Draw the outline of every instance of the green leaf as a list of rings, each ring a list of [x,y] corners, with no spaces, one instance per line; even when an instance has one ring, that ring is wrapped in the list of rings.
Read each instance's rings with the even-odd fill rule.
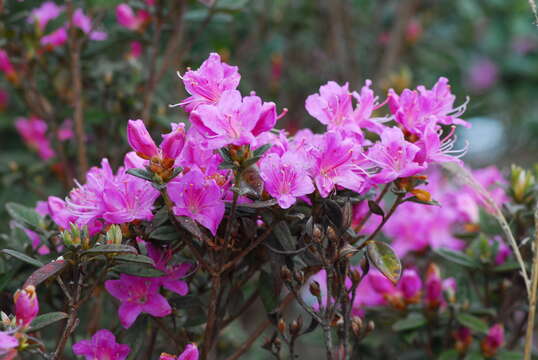
[[[508,272],[517,270],[522,269],[517,261],[508,261],[501,265],[497,266],[493,268],[493,271],[498,272]]]
[[[270,313],[276,309],[279,303],[278,296],[274,295],[276,294],[273,278],[267,271],[261,270],[258,283],[258,289],[262,302],[267,313]]]
[[[8,249],[4,249],[0,252],[11,256],[26,263],[30,264],[37,267],[42,267],[43,263],[38,260],[31,257],[15,250]]]
[[[150,172],[146,170],[137,168],[134,168],[127,170],[127,173],[136,177],[149,181],[153,181],[153,174]]]
[[[136,254],[137,250],[133,247],[129,245],[117,244],[106,244],[104,245],[100,245],[93,248],[87,250],[82,253],[82,255],[90,255],[103,254],[124,253],[131,253]]]
[[[119,255],[114,257],[114,260],[118,261],[131,262],[137,263],[148,264],[153,266],[154,265],[154,261],[149,257],[144,255],[132,254],[121,254]]]
[[[218,149],[218,151],[222,158],[224,162],[229,163],[233,163],[233,158],[232,160],[231,154],[228,148],[227,147],[223,147],[223,148]]]
[[[469,314],[465,313],[459,313],[456,317],[459,323],[464,326],[467,327],[476,332],[483,333],[487,333],[488,331],[488,327],[486,323],[482,320],[479,318]]]
[[[519,360],[523,359],[523,354],[520,352],[511,351],[505,350],[501,350],[496,354],[495,358],[498,360]]]
[[[24,288],[30,285],[36,286],[50,278],[55,276],[59,274],[66,268],[68,263],[64,260],[56,260],[45,265],[41,267],[35,271],[29,276],[24,284],[23,288]]]
[[[459,357],[459,353],[454,349],[450,349],[452,350],[448,350],[441,353],[438,359],[439,360],[451,360],[458,359]]]
[[[119,273],[124,273],[130,275],[138,276],[143,277],[159,277],[165,275],[163,272],[145,264],[137,263],[123,263],[113,267],[110,269]]]
[[[484,360],[484,356],[479,352],[477,351],[476,351],[469,353],[465,358],[465,360]]]
[[[64,312],[52,312],[37,316],[31,323],[28,331],[33,332],[37,331],[54,323],[67,318],[68,314]]]
[[[171,226],[162,226],[157,228],[153,231],[151,232],[149,236],[151,239],[163,241],[171,241],[176,240],[180,238],[180,235],[178,231],[174,226],[170,225]]]
[[[464,253],[451,250],[442,248],[439,248],[434,250],[437,254],[447,260],[466,267],[473,268],[479,268],[480,264],[474,259]]]
[[[253,157],[258,159],[262,157],[272,146],[272,144],[266,144],[257,148],[253,153]]]
[[[187,231],[192,235],[199,239],[205,239],[205,237],[198,225],[194,220],[188,217],[182,216],[175,216],[176,220],[180,225],[181,227]]]
[[[419,328],[423,326],[427,323],[427,319],[423,315],[419,313],[410,313],[407,317],[398,321],[393,324],[392,329],[395,331],[404,331],[411,330]]]
[[[18,223],[24,227],[32,229],[37,230],[41,229],[43,223],[43,219],[34,209],[15,203],[6,203],[6,209],[10,216]]]
[[[384,217],[385,215],[383,210],[376,202],[372,200],[368,200],[368,206],[370,211],[374,214]]]
[[[287,251],[295,250],[294,239],[288,226],[285,221],[280,221],[273,227],[273,232],[283,249]]]
[[[397,283],[400,278],[402,270],[402,266],[400,260],[397,256],[392,248],[386,243],[382,242],[370,241],[367,246],[367,254],[368,258],[381,273],[395,284]]]

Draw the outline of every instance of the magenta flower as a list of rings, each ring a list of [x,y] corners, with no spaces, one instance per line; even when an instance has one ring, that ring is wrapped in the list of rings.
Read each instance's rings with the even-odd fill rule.
[[[74,223],[76,219],[74,215],[70,212],[65,201],[57,197],[53,196],[49,196],[47,203],[48,209],[48,214],[52,219],[60,228],[65,229],[69,228],[69,224]]]
[[[85,15],[83,9],[75,9],[72,19],[72,24],[77,27],[81,30],[88,35],[91,40],[98,40],[96,41],[106,40],[107,34],[101,31],[97,31],[93,28],[91,19]]]
[[[386,127],[381,134],[381,142],[375,144],[370,148],[366,157],[376,166],[381,170],[370,178],[374,183],[381,184],[390,182],[398,178],[411,176],[425,170],[425,166],[420,165],[413,160],[420,149],[415,145],[405,140],[402,131],[396,127]]]
[[[380,104],[378,102],[378,97],[376,97],[373,91],[370,87],[372,84],[371,80],[366,80],[364,85],[361,89],[360,93],[353,92],[353,97],[355,97],[358,103],[353,114],[354,122],[361,128],[367,129],[372,132],[380,134],[385,127],[379,123],[387,121],[387,119],[371,118],[373,112],[386,104],[386,101]]]
[[[150,14],[146,11],[140,10],[135,14],[131,7],[127,4],[124,3],[117,6],[116,9],[116,14],[117,22],[122,26],[130,30],[140,30],[143,25],[149,20]]]
[[[68,35],[66,27],[60,27],[51,33],[47,35],[42,37],[40,40],[40,44],[43,46],[50,46],[53,48],[59,46],[60,46],[66,43],[68,39]]]
[[[329,131],[322,136],[320,143],[309,152],[313,159],[313,165],[310,170],[311,175],[313,178],[317,188],[322,197],[327,197],[332,190],[338,185],[343,187],[360,193],[363,190],[365,181],[365,171],[358,164],[358,157],[361,152],[361,148],[348,138],[343,138],[339,132]]]
[[[425,301],[427,306],[434,309],[440,306],[443,302],[443,285],[441,277],[439,268],[434,264],[430,264],[427,269],[426,273],[425,288]]]
[[[162,135],[163,140],[158,148],[152,138],[145,126],[142,120],[128,120],[127,135],[129,144],[136,152],[139,156],[145,159],[150,159],[154,157],[161,157],[173,159],[177,158],[181,152],[185,142],[184,123],[177,124],[171,123],[172,130],[169,134]]]
[[[16,77],[16,73],[15,69],[10,60],[6,51],[2,49],[0,49],[0,71],[4,72],[6,76],[9,79]]]
[[[468,87],[472,90],[476,92],[481,92],[493,87],[498,79],[498,66],[491,59],[487,58],[481,58],[472,62],[469,67],[467,73],[467,79]]]
[[[176,216],[186,216],[195,220],[200,224],[210,230],[215,237],[219,225],[224,215],[225,208],[220,187],[211,179],[205,179],[204,175],[199,169],[194,168],[180,178],[172,180],[168,185],[168,194],[170,198],[174,203],[173,211]]]
[[[132,41],[130,44],[129,51],[127,55],[128,58],[134,59],[138,59],[142,54],[143,50],[143,46],[141,42],[137,41]]]
[[[48,160],[56,155],[51,147],[50,142],[47,136],[47,124],[42,120],[33,116],[29,118],[18,118],[15,122],[15,127],[25,142],[30,148],[34,149],[43,160]]]
[[[418,163],[423,164],[427,163],[454,162],[461,164],[464,163],[458,158],[464,155],[467,149],[466,148],[459,150],[453,150],[454,144],[456,140],[453,136],[455,128],[453,126],[450,133],[443,139],[441,139],[442,133],[441,129],[437,130],[437,126],[433,123],[429,123],[425,128],[420,140],[415,143],[420,149],[414,160]]]
[[[125,274],[121,274],[119,280],[109,280],[105,282],[105,287],[109,293],[121,302],[118,312],[121,324],[126,329],[130,327],[141,313],[147,313],[155,317],[164,317],[170,314],[172,310],[166,299],[159,292],[159,282],[154,279],[133,276]]]
[[[14,336],[7,332],[0,331],[0,357],[4,360],[10,360],[15,358],[17,354],[16,348],[19,346],[19,340]]]
[[[274,153],[269,154],[260,161],[260,175],[265,184],[265,190],[278,201],[279,206],[285,209],[289,208],[296,202],[296,198],[302,196],[309,194],[315,191],[312,181],[305,171],[304,165],[301,165],[300,159],[295,153],[287,152],[281,157]]]
[[[310,95],[306,100],[305,105],[307,112],[322,123],[328,126],[328,130],[340,130],[344,128],[356,130],[352,117],[353,110],[352,99],[352,95],[349,90],[349,85],[347,82],[342,86],[333,81],[329,81],[326,85],[321,86],[319,90],[319,94]]]
[[[186,262],[181,264],[171,265],[169,263],[172,258],[173,254],[170,249],[164,251],[152,244],[148,243],[147,248],[149,257],[152,258],[155,263],[155,268],[167,274],[156,279],[166,289],[176,293],[184,297],[189,292],[189,288],[187,282],[183,280],[192,268],[191,264]]]
[[[175,159],[179,156],[184,146],[185,142],[185,129],[184,131],[185,123],[172,123],[172,132],[162,135],[163,140],[160,145],[161,150],[163,158]]]
[[[271,129],[275,124],[277,119],[275,103],[263,103],[259,97],[253,95],[242,98],[238,90],[226,90],[220,95],[220,99],[216,105],[200,105],[191,113],[190,118],[193,125],[196,129],[206,140],[208,149],[216,149],[229,144],[240,145],[255,144],[255,137],[260,134]]]
[[[422,281],[416,271],[412,269],[407,269],[403,271],[398,287],[401,291],[404,299],[411,302],[417,300],[420,296],[421,291],[422,287]]]
[[[199,106],[205,104],[216,104],[219,100],[222,93],[227,90],[235,90],[239,84],[240,80],[240,75],[236,66],[231,66],[222,62],[218,53],[211,53],[208,58],[202,64],[198,70],[189,70],[183,75],[182,79],[186,90],[191,96],[174,106],[181,106],[186,112],[190,113]]]
[[[191,343],[187,345],[184,351],[178,356],[168,354],[164,353],[161,354],[159,360],[198,360],[199,358],[199,353],[198,349],[196,345]]]
[[[108,330],[104,329],[98,331],[92,336],[91,340],[82,340],[73,345],[72,349],[75,355],[80,356],[84,356],[88,360],[122,360],[126,359],[130,352],[130,347],[127,345],[117,343],[114,334]]]
[[[502,324],[496,324],[490,328],[487,335],[483,340],[481,344],[481,348],[483,353],[488,357],[493,357],[504,344],[505,339],[504,338],[504,328]]]
[[[44,30],[48,22],[56,18],[61,14],[63,10],[63,6],[57,6],[54,2],[50,1],[45,1],[40,7],[33,10],[32,11],[28,19],[27,18],[28,23],[37,23],[40,31]]]
[[[17,325],[24,327],[30,326],[29,325],[37,315],[39,311],[39,305],[36,292],[34,286],[30,285],[25,288],[21,290],[17,290],[14,296],[15,312],[15,316],[17,320]]]

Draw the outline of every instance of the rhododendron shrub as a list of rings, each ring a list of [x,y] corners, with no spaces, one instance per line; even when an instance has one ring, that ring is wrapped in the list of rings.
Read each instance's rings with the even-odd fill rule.
[[[321,134],[305,129],[292,134],[279,129],[279,121],[287,111],[255,94],[240,92],[240,69],[224,62],[219,54],[213,53],[196,69],[189,69],[178,77],[190,96],[180,100],[173,111],[184,111],[188,122],[171,123],[158,145],[143,119],[123,119],[131,151],[123,155],[123,164],[115,169],[106,158],[86,172],[64,198],[51,196],[36,205],[35,210],[14,203],[6,204],[13,221],[10,246],[2,251],[15,270],[4,280],[22,287],[13,295],[14,305],[4,310],[0,335],[0,354],[6,358],[29,354],[51,360],[77,356],[89,359],[122,359],[141,357],[149,359],[187,359],[240,358],[265,330],[266,337],[262,347],[278,359],[302,357],[302,338],[322,333],[319,358],[348,359],[363,357],[397,358],[405,351],[423,358],[443,358],[512,356],[525,321],[525,311],[509,307],[522,303],[526,289],[505,234],[495,222],[500,208],[515,223],[518,242],[530,234],[535,184],[533,173],[516,167],[508,180],[494,167],[474,171],[475,183],[466,183],[449,176],[446,168],[468,173],[460,158],[466,151],[455,147],[456,128],[472,126],[462,118],[468,101],[458,105],[447,78],[440,77],[434,85],[375,94],[371,80],[356,92],[349,85],[330,81],[304,101],[307,112],[325,126]],[[39,118],[21,119],[18,127],[28,143],[39,150],[42,157],[53,156]],[[258,302],[261,325],[242,344],[228,336],[229,324],[250,319],[247,313]],[[130,31],[142,31],[150,15],[122,4],[115,10],[119,24]],[[45,2],[30,18],[41,30],[64,9]],[[76,26],[96,41],[105,35],[94,31],[84,12],[76,10],[68,26]]]

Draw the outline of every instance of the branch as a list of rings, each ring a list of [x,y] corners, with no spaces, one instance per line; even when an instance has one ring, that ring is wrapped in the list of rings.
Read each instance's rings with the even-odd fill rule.
[[[529,303],[529,314],[527,324],[524,358],[526,360],[530,360],[532,355],[533,340],[534,330],[534,324],[535,318],[537,297],[538,277],[538,208],[537,208],[534,215],[535,219],[535,231],[534,254],[532,271],[531,276],[531,291]]]

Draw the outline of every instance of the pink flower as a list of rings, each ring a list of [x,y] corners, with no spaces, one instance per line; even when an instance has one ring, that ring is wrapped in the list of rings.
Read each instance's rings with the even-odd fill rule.
[[[361,152],[361,148],[350,138],[344,138],[339,132],[329,131],[323,135],[319,144],[310,150],[310,154],[313,159],[313,164],[309,172],[313,178],[317,188],[322,197],[327,197],[336,185],[358,192],[363,191],[365,180],[364,171],[357,163],[358,157]]]
[[[412,269],[407,269],[403,271],[400,281],[398,285],[399,288],[402,292],[404,299],[408,301],[416,301],[420,296],[421,291],[422,287],[422,281],[416,271]]]
[[[455,128],[453,127],[449,134],[443,139],[441,139],[442,133],[441,129],[437,130],[435,123],[430,123],[425,128],[424,132],[421,137],[420,140],[415,143],[420,149],[414,160],[418,163],[423,164],[428,163],[455,162],[460,164],[464,163],[458,158],[464,155],[467,149],[466,148],[459,150],[453,150],[454,144],[456,140],[453,136]]]
[[[6,51],[2,49],[0,49],[0,71],[4,72],[7,78],[11,81],[16,80],[17,76],[15,69],[10,60]]]
[[[30,24],[36,22],[38,26],[40,31],[44,30],[48,22],[56,18],[61,14],[63,10],[63,6],[57,6],[54,2],[50,1],[45,1],[40,7],[33,10],[27,20]]]
[[[222,198],[222,191],[213,179],[205,179],[204,175],[199,169],[194,168],[180,178],[172,180],[168,185],[168,194],[170,198],[174,203],[173,211],[176,216],[186,216],[195,220],[203,226],[210,230],[213,235],[216,235],[217,229],[224,215],[225,207]]]
[[[65,141],[70,139],[74,137],[73,128],[73,124],[72,120],[68,119],[66,119],[61,125],[58,130],[57,135],[58,139],[61,141]]]
[[[498,67],[491,59],[487,58],[481,58],[472,62],[468,69],[467,74],[467,79],[468,85],[470,89],[476,92],[481,92],[486,90],[494,86],[498,78]]]
[[[91,40],[98,40],[96,41],[106,40],[107,36],[106,32],[96,31],[92,26],[92,22],[90,18],[84,14],[84,10],[79,8],[75,10],[72,18],[72,22],[74,26],[79,28],[86,34],[88,35]]]
[[[56,155],[51,147],[50,142],[46,134],[47,130],[47,124],[42,120],[33,116],[29,118],[18,118],[15,122],[15,126],[20,135],[21,135],[28,146],[38,152],[38,155],[44,160],[48,160]]]
[[[287,152],[281,157],[274,153],[269,154],[260,161],[260,175],[265,183],[265,190],[278,201],[279,206],[286,209],[293,205],[298,197],[309,194],[315,191],[312,181],[305,171],[305,167],[301,163],[299,157],[290,152]]]
[[[191,264],[186,262],[181,264],[174,265],[170,265],[169,262],[172,258],[172,254],[171,249],[165,250],[163,251],[153,244],[147,243],[148,256],[151,257],[155,263],[155,268],[164,272],[166,275],[155,279],[165,288],[182,296],[184,296],[189,293],[189,288],[187,282],[183,280],[192,268]]]
[[[16,348],[19,346],[19,340],[14,336],[7,332],[0,331],[0,357],[4,360],[10,360],[15,358],[17,354]]]
[[[159,149],[156,145],[144,124],[142,120],[128,120],[127,135],[129,144],[136,152],[139,156],[145,159],[150,159],[154,157],[161,157],[173,159],[177,158],[181,152],[185,142],[184,123],[177,124],[171,123],[172,131],[164,136]]]
[[[51,33],[47,35],[42,37],[40,40],[40,44],[43,46],[50,46],[54,48],[55,47],[60,46],[66,43],[68,39],[68,35],[66,27],[60,27]]]
[[[36,292],[34,286],[30,285],[25,288],[21,290],[17,290],[14,296],[15,312],[15,316],[17,320],[17,325],[24,327],[30,326],[29,325],[37,315],[39,311],[39,305]]]
[[[194,127],[207,140],[207,149],[216,149],[230,144],[239,145],[255,144],[255,137],[260,134],[271,129],[275,124],[277,119],[275,107],[274,103],[263,103],[259,97],[255,96],[249,96],[242,98],[238,90],[225,90],[220,96],[218,103],[215,105],[199,105],[191,114],[190,119]]]
[[[502,324],[496,324],[489,329],[487,336],[483,340],[481,344],[481,348],[484,355],[488,357],[493,357],[504,344],[504,328]]]
[[[222,62],[218,53],[211,53],[207,60],[204,61],[198,70],[189,70],[183,75],[182,79],[186,90],[191,96],[176,105],[181,107],[189,113],[202,104],[216,104],[219,100],[222,93],[227,90],[232,90],[236,89],[240,81],[240,75],[236,66],[231,66]]]
[[[98,331],[92,336],[91,340],[82,340],[73,345],[72,349],[75,355],[80,356],[84,356],[88,360],[122,360],[126,359],[130,352],[130,347],[127,345],[117,343],[114,334],[108,330],[104,329]]]
[[[443,286],[439,268],[434,264],[430,264],[426,272],[425,302],[428,307],[433,309],[438,308],[442,304],[443,300]]]
[[[57,197],[53,196],[49,196],[47,203],[48,209],[48,213],[52,219],[60,228],[65,229],[69,228],[69,224],[75,222],[76,218],[69,210],[65,201]]]
[[[125,274],[121,274],[119,280],[109,280],[105,282],[105,287],[111,295],[120,300],[121,304],[118,312],[122,326],[126,329],[130,327],[141,313],[147,313],[155,317],[164,317],[170,314],[172,310],[166,299],[159,292],[159,282],[154,279],[133,276]]]
[[[373,145],[368,151],[367,158],[381,170],[370,178],[374,183],[381,184],[390,182],[398,178],[409,177],[425,170],[425,167],[420,165],[413,160],[420,149],[415,145],[405,140],[402,132],[399,128],[393,127],[386,127],[381,134],[381,142]]]
[[[180,354],[177,358],[175,357],[177,356],[164,353],[161,354],[159,360],[198,360],[199,358],[199,352],[197,346],[194,344],[188,344],[182,354]]]
[[[140,10],[135,14],[131,7],[127,4],[124,3],[117,6],[116,9],[116,14],[117,22],[122,26],[130,30],[138,30],[149,20],[150,16],[148,12]]]
[[[141,42],[137,41],[132,41],[130,44],[130,49],[127,55],[128,58],[135,59],[139,58],[142,54],[143,50],[143,46]]]

